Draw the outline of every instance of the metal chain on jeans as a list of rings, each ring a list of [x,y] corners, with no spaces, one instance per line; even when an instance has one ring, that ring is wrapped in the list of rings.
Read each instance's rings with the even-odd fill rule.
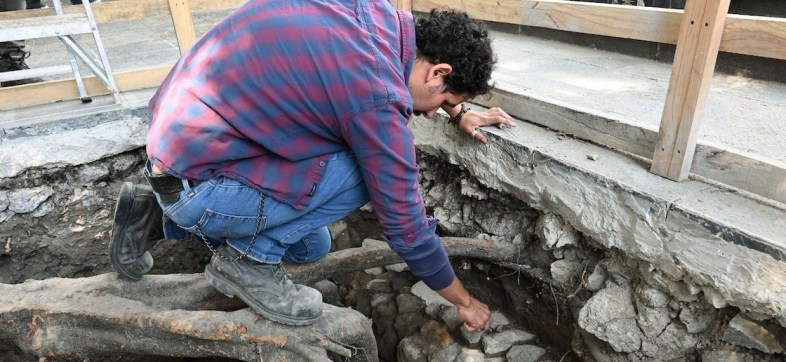
[[[248,255],[252,249],[256,241],[257,237],[257,233],[259,230],[261,223],[264,206],[265,196],[261,192],[259,193],[260,201],[254,231],[254,235],[250,243],[247,248],[242,254],[237,257],[233,259],[228,258],[218,253],[205,236],[200,227],[199,226],[195,227],[199,235],[205,244],[212,253],[216,256],[222,259],[231,263],[235,263]]]

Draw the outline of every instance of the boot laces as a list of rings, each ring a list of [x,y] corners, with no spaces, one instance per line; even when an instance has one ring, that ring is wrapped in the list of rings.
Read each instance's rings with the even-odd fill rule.
[[[291,280],[291,274],[286,273],[285,269],[280,265],[282,264],[278,264],[275,268],[274,275],[277,281],[281,286],[286,287],[293,284]]]

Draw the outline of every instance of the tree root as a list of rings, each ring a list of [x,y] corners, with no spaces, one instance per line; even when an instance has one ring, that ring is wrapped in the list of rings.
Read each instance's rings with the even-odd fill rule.
[[[17,284],[0,284],[0,348],[5,343],[12,343],[25,353],[39,357],[53,357],[70,360],[114,360],[148,356],[191,357],[222,357],[244,360],[330,361],[329,356],[342,356],[344,360],[377,361],[377,352],[375,339],[369,320],[357,311],[325,304],[322,318],[312,325],[303,327],[286,326],[261,318],[236,299],[229,299],[214,290],[200,274],[147,275],[137,282],[122,280],[112,273],[85,278],[72,279],[54,278]],[[308,284],[337,275],[402,262],[387,246],[348,249],[332,253],[316,263],[287,266],[287,270],[298,283]],[[466,238],[442,238],[449,255],[477,258],[499,262],[519,262],[518,248],[511,244]]]

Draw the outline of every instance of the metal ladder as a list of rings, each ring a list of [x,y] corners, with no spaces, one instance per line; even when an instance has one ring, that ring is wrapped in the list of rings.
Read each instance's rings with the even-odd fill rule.
[[[92,98],[87,94],[77,61],[77,56],[106,87],[112,93],[115,103],[122,103],[101,39],[91,7],[89,0],[82,1],[86,13],[70,14],[65,14],[60,0],[53,0],[56,15],[40,17],[4,20],[0,21],[0,41],[10,41],[52,37],[56,37],[64,44],[68,54],[70,64],[45,67],[5,72],[0,72],[0,81],[10,81],[55,75],[73,73],[79,91],[81,102],[86,103],[91,102]],[[78,44],[72,35],[92,33],[98,53],[99,61],[94,60],[85,49]]]

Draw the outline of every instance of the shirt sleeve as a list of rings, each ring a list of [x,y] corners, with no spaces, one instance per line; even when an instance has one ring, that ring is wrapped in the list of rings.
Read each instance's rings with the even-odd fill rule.
[[[402,104],[391,103],[387,105],[373,108],[350,117],[343,125],[343,136],[355,155],[361,167],[374,209],[384,231],[384,237],[392,249],[398,253],[411,269],[412,273],[434,290],[439,290],[448,286],[454,280],[455,275],[440,239],[436,234],[437,221],[426,216],[425,207],[419,189],[419,169],[416,159],[413,134],[407,126],[408,115],[402,111],[408,108]]]

